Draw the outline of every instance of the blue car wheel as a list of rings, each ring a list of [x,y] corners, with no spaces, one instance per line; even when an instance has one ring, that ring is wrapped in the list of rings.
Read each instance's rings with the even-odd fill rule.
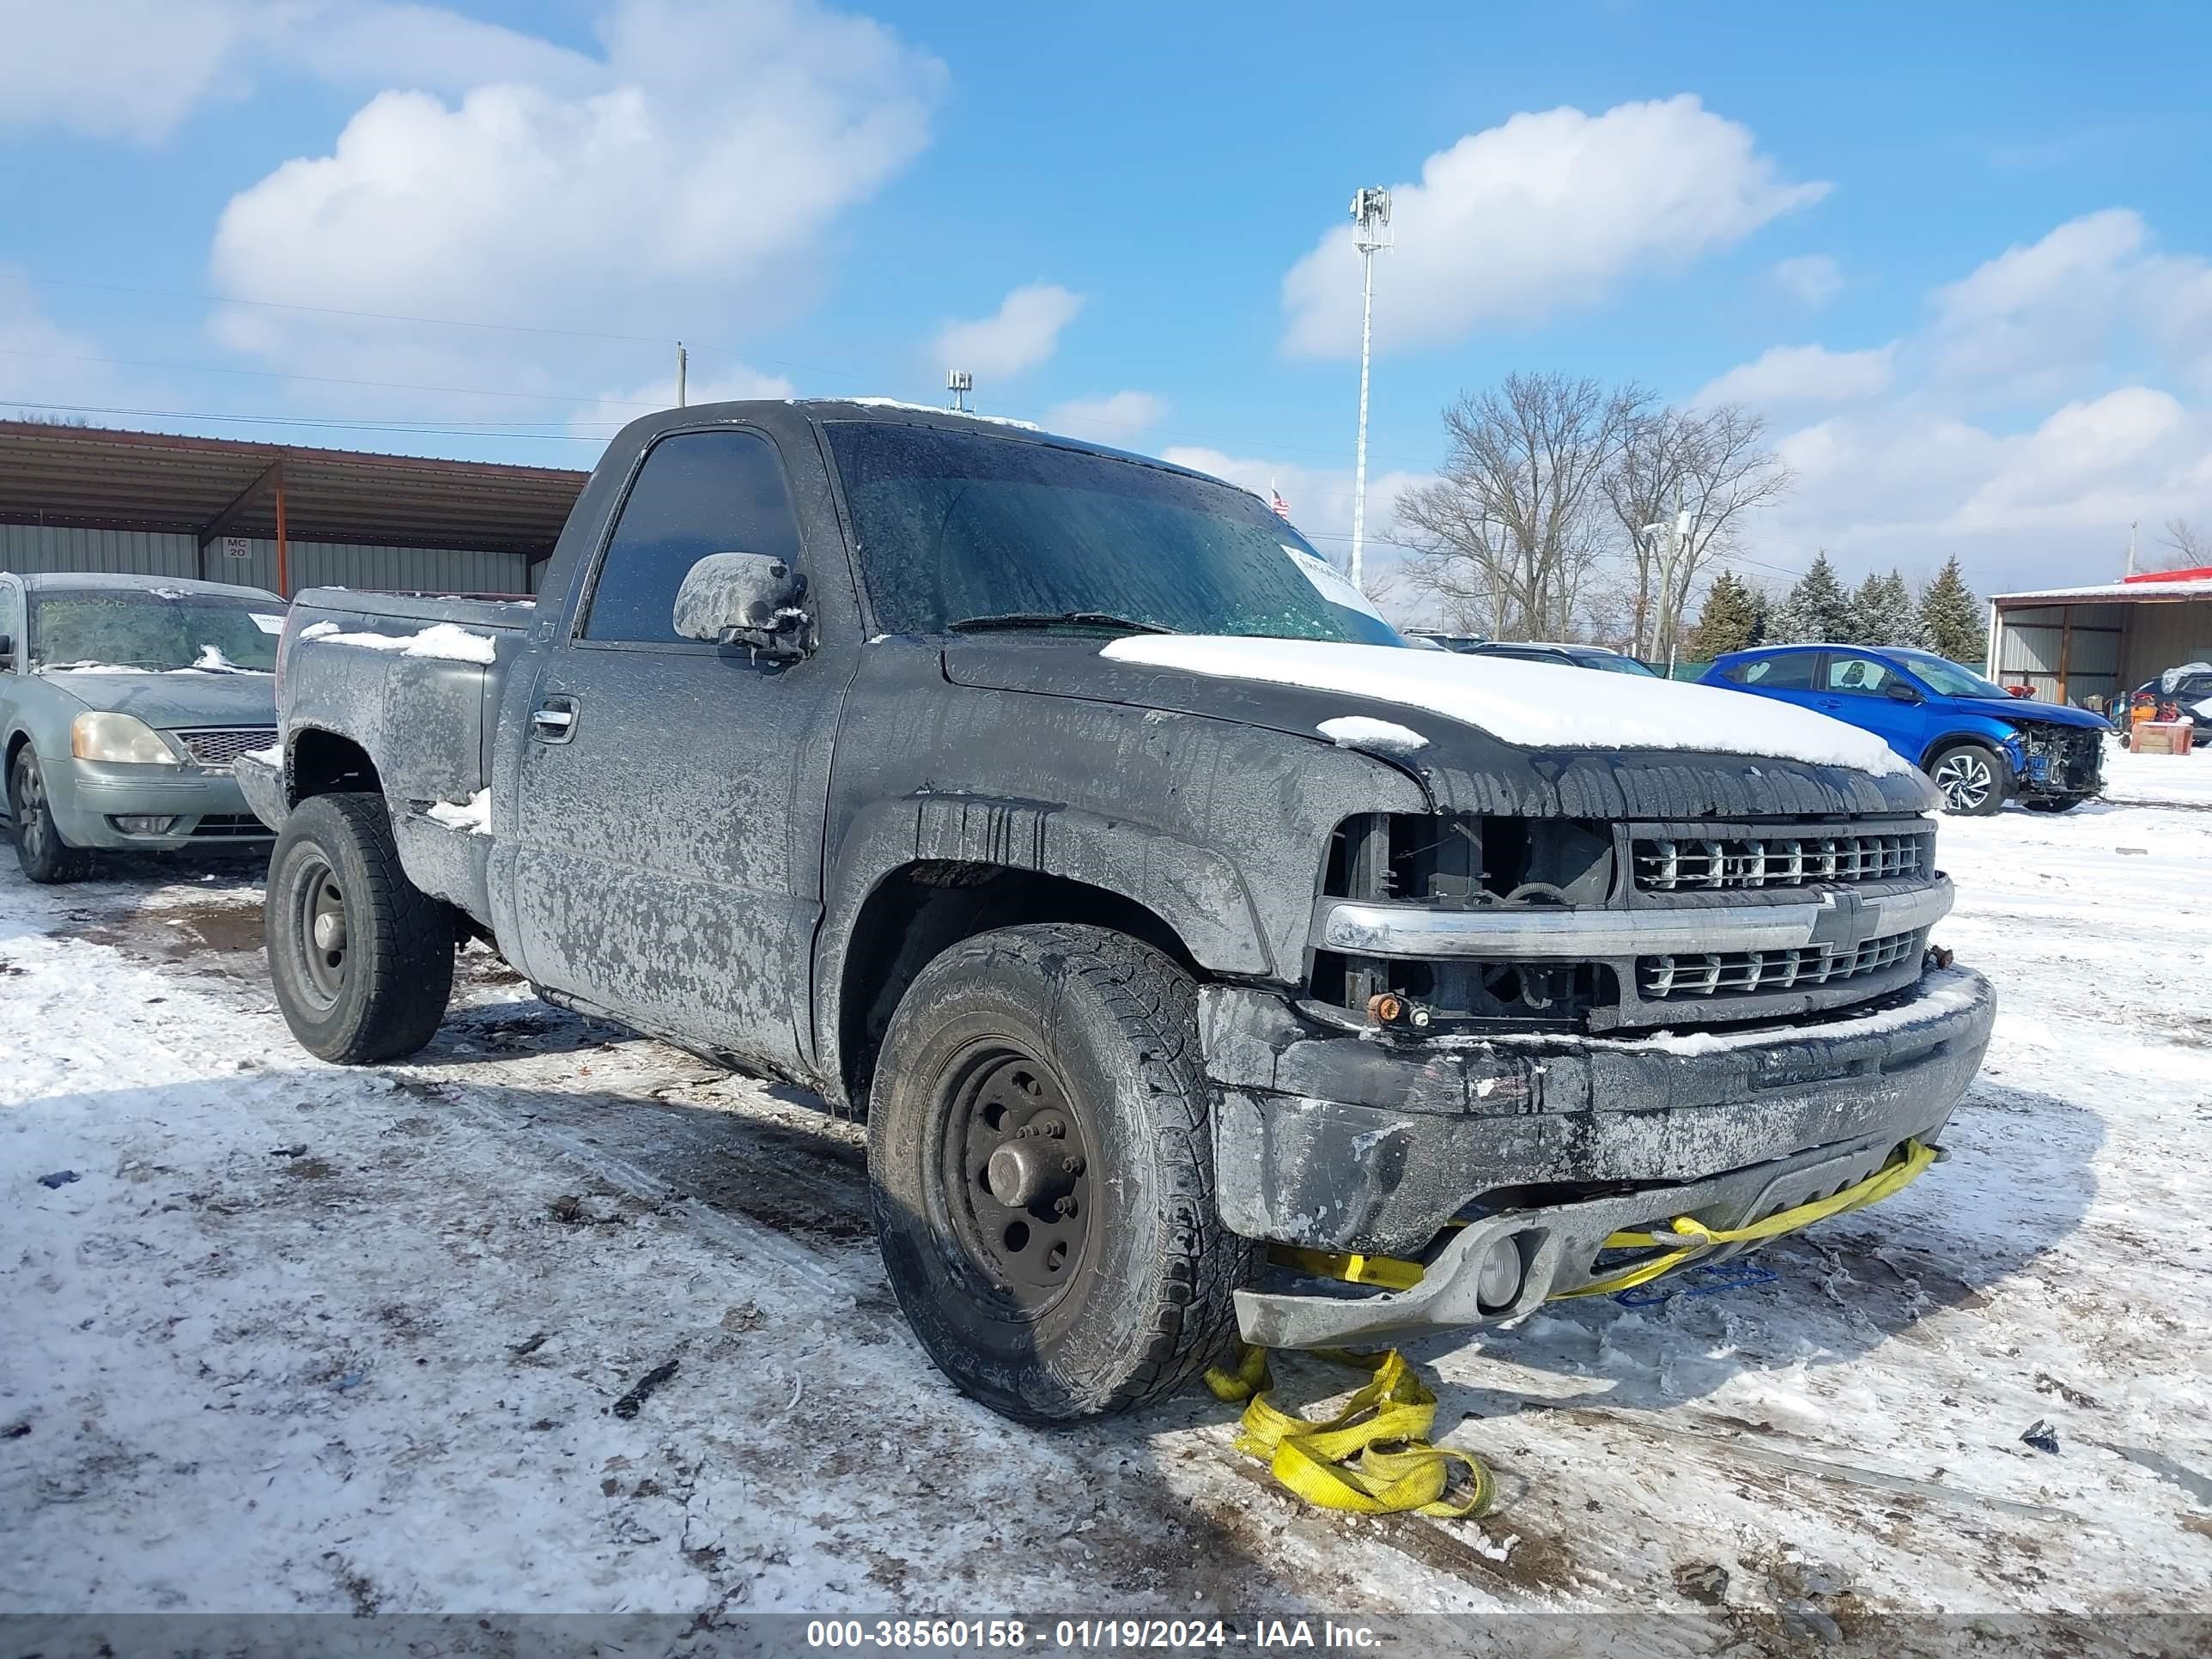
[[[1960,743],[1946,747],[1932,757],[1927,772],[1942,799],[1946,812],[1964,816],[1987,816],[2000,811],[2011,791],[2008,770],[1990,750],[1976,744]]]

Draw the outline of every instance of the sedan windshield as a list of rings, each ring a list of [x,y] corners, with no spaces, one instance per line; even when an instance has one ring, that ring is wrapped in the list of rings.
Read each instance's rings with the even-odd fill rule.
[[[1941,696],[2006,699],[2009,696],[2004,689],[1955,663],[1930,653],[1915,650],[1894,650],[1889,653]]]
[[[1401,645],[1406,642],[1301,536],[1252,496],[1226,485],[1133,460],[992,435],[890,422],[837,422],[827,428],[858,532],[860,560],[878,623],[889,632],[921,634],[995,629],[1164,631]]]
[[[30,595],[30,645],[33,666],[50,672],[82,671],[139,672],[270,672],[284,618],[280,602],[272,599],[258,605],[236,598],[176,589],[118,589],[38,592]]]

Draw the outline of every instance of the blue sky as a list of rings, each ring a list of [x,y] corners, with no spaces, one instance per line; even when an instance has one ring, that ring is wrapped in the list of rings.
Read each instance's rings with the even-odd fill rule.
[[[1984,588],[2111,575],[2136,519],[2150,551],[2168,518],[2212,519],[2212,217],[2205,211],[2212,11],[2200,6],[1875,7],[1787,18],[1743,5],[878,5],[861,9],[631,0],[442,7],[358,0],[82,0],[69,8],[0,4],[0,404],[151,411],[94,420],[408,451],[587,464],[611,425],[666,398],[673,339],[692,342],[694,392],[872,392],[938,401],[948,349],[976,370],[981,407],[1063,424],[1282,490],[1309,532],[1338,550],[1347,522],[1358,268],[1335,236],[1355,185],[1400,186],[1400,246],[1379,261],[1371,519],[1441,459],[1440,406],[1518,368],[1637,379],[1676,401],[1724,397],[1761,409],[1799,480],[1789,502],[1747,526],[1745,568],[1776,580],[1827,546],[1847,573],[1896,563],[1920,574],[1956,551]]]

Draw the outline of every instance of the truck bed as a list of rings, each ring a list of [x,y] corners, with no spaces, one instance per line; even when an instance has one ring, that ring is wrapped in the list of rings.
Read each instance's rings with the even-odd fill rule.
[[[299,774],[314,769],[319,746],[340,742],[365,752],[392,809],[403,860],[416,884],[481,917],[483,911],[483,854],[489,847],[489,797],[495,739],[506,670],[538,615],[535,601],[363,592],[327,587],[305,590],[294,602],[278,654],[285,770],[250,757],[238,763],[240,781],[258,816],[281,830]]]

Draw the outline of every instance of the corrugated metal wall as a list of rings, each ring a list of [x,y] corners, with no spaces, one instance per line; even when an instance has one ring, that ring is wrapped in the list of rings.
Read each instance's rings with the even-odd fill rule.
[[[2166,601],[2042,605],[2009,609],[1999,612],[1996,677],[2002,684],[2028,684],[2039,699],[2056,700],[2063,649],[2067,700],[2078,703],[2086,698],[2109,698],[2131,690],[2169,668],[2193,660],[2212,660],[2212,601]]]
[[[2212,601],[2199,600],[2132,605],[2123,660],[2124,678],[2130,690],[2167,670],[2192,661],[2212,660]]]
[[[292,588],[328,585],[362,588],[516,593],[531,591],[538,573],[518,554],[292,541],[288,550]],[[200,574],[197,540],[190,535],[0,524],[0,568],[21,572],[112,572],[191,579]],[[277,581],[274,540],[251,539],[246,558],[227,557],[221,540],[210,546],[205,561],[205,579],[275,589]]]

